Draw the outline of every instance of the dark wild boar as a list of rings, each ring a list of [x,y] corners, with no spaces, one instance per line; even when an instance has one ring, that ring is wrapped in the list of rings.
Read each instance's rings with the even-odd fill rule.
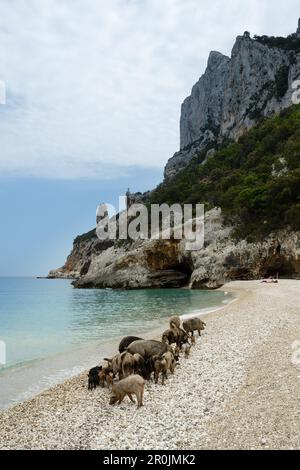
[[[191,333],[192,337],[194,335],[194,331],[197,330],[200,337],[201,335],[201,330],[204,330],[206,325],[200,318],[195,317],[184,321],[183,324],[183,328],[186,332],[187,334]]]
[[[88,375],[88,390],[92,390],[96,388],[99,384],[99,375],[98,375],[102,368],[102,366],[97,366],[90,369]]]
[[[143,339],[135,336],[125,336],[121,341],[119,345],[119,351],[120,353],[124,352],[129,345],[134,341],[138,340],[142,340]]]

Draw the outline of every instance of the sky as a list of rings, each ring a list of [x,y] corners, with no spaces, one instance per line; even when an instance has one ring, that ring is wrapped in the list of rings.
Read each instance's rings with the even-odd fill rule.
[[[0,249],[0,275],[46,275],[49,269],[62,265],[76,235],[94,227],[96,206],[101,202],[115,203],[127,188],[144,191],[161,182],[165,163],[179,147],[179,129],[180,105],[205,69],[208,55],[212,49],[229,55],[236,36],[247,30],[254,34],[285,35],[295,31],[300,13],[298,0],[275,1],[267,0],[229,0],[225,2],[212,0],[61,0],[0,0],[0,87],[4,82],[6,90],[6,104],[0,104],[0,208],[1,212]]]

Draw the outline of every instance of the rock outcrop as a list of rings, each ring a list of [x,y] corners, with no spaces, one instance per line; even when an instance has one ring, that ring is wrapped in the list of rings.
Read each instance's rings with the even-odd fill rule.
[[[55,269],[50,271],[47,277],[50,279],[76,279],[87,274],[90,267],[92,257],[98,255],[102,252],[107,250],[114,243],[111,241],[102,241],[97,238],[95,231],[90,232],[88,237],[77,237],[74,241],[72,250],[65,263],[61,268]]]
[[[91,264],[88,273],[80,278],[74,283],[75,287],[104,287],[127,288],[170,287],[179,287],[187,284],[189,280],[189,276],[182,266],[181,253],[178,241],[173,240],[150,240],[132,243],[130,247],[111,247],[100,255],[92,257]]]
[[[297,38],[300,38],[300,19],[299,17],[298,23],[298,27],[296,33]]]
[[[205,217],[205,241],[204,246],[201,250],[193,251],[186,251],[186,240],[142,240],[120,245],[116,244],[96,252],[97,241],[86,242],[85,248],[88,254],[88,258],[77,257],[77,270],[74,272],[74,265],[70,265],[72,272],[79,278],[74,282],[74,286],[80,288],[104,288],[108,287],[119,288],[179,287],[186,286],[193,288],[217,288],[227,281],[237,279],[254,279],[269,276],[296,277],[300,276],[300,232],[281,231],[270,235],[261,242],[251,243],[244,241],[237,242],[232,236],[232,227],[224,225],[221,210],[216,208],[208,212]],[[75,260],[81,247],[75,244],[74,252],[68,259]],[[87,272],[79,271],[84,265],[84,261],[90,263]],[[64,273],[68,272],[65,265]]]
[[[298,278],[300,274],[300,232],[292,232],[285,230],[272,233],[262,241],[248,244],[245,240],[237,241],[231,236],[232,229],[223,225],[221,211],[213,210],[207,214],[205,248],[196,252],[192,252],[192,259],[193,271],[190,278],[189,287],[194,288],[203,287],[216,288],[231,280],[246,280],[257,279],[271,276],[275,277]],[[214,224],[209,223],[211,218]],[[210,225],[214,229],[209,229]]]
[[[164,173],[166,179],[173,177],[188,164],[193,156],[208,148],[221,143],[226,139],[237,140],[244,132],[255,124],[259,118],[268,116],[292,105],[292,84],[294,80],[299,79],[300,71],[300,54],[277,47],[271,47],[255,39],[251,39],[250,34],[246,32],[243,36],[238,36],[234,45],[230,58],[218,52],[211,52],[205,72],[194,86],[190,96],[186,98],[181,107],[180,130],[180,150],[167,162]],[[297,32],[294,36],[300,38],[300,23]]]

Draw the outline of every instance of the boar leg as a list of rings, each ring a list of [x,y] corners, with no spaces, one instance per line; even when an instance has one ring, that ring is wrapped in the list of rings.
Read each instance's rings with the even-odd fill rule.
[[[142,391],[138,391],[136,394],[138,405],[137,404],[138,408],[143,406],[143,393]]]
[[[127,394],[131,401],[131,402],[135,403],[135,401],[130,393]]]
[[[124,392],[123,394],[122,392],[119,396],[118,401],[118,405],[120,405],[123,400],[125,396]]]
[[[142,385],[141,396],[141,406],[143,406],[143,402],[144,394],[145,384]]]

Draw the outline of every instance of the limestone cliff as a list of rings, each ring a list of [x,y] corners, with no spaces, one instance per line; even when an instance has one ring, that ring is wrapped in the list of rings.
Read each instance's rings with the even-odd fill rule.
[[[76,279],[84,275],[88,272],[91,262],[92,257],[98,255],[114,244],[110,241],[102,241],[97,238],[95,230],[94,230],[83,236],[78,236],[74,241],[72,250],[67,259],[65,264],[60,268],[49,271],[48,278],[52,279],[58,278],[62,279],[66,278],[69,279]]]
[[[210,52],[207,67],[205,72],[194,86],[190,96],[186,98],[181,107],[180,130],[180,150],[167,163],[164,174],[166,179],[171,178],[187,165],[193,156],[206,148],[214,147],[226,139],[236,140],[248,129],[254,125],[259,118],[268,116],[290,106],[293,91],[292,84],[295,79],[299,79],[300,73],[300,53],[296,50],[271,45],[266,41],[261,41],[257,38],[253,40],[247,32],[242,36],[238,36],[234,45],[230,58],[218,52]],[[299,32],[291,36],[296,43]]]
[[[89,270],[74,283],[75,287],[84,288],[96,287],[101,288],[107,287],[120,288],[179,287],[186,286],[193,288],[215,288],[220,286],[228,280],[241,279],[256,279],[260,277],[271,276],[296,277],[300,275],[300,232],[281,231],[270,235],[260,242],[250,243],[243,241],[237,242],[231,237],[232,228],[223,224],[223,217],[220,209],[215,208],[206,213],[205,220],[205,241],[203,249],[195,251],[186,251],[186,240],[141,240],[120,246],[116,244],[98,253],[94,250],[90,251]]]

